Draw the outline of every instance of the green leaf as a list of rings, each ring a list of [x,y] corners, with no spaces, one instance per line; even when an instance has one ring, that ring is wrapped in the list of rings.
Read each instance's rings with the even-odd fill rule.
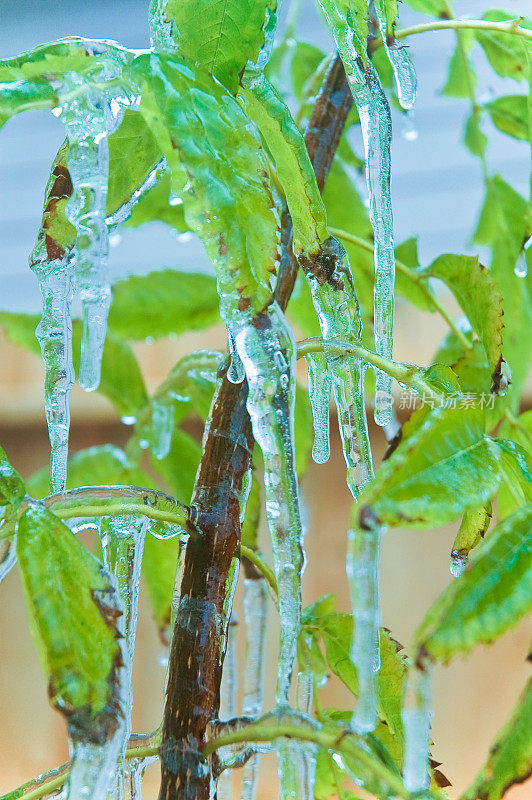
[[[499,450],[495,442],[485,435],[485,414],[481,408],[445,408],[441,407],[427,413],[424,407],[417,411],[403,430],[403,439],[389,459],[383,463],[373,479],[365,488],[354,510],[354,527],[359,527],[369,510],[382,525],[423,528],[443,525],[451,521],[465,510],[485,502],[496,492],[500,482],[497,466]]]
[[[144,383],[138,363],[130,347],[112,332],[108,330],[103,353],[101,377],[98,392],[107,397],[121,415],[136,416],[146,404],[148,399]],[[40,348],[35,335],[35,330],[39,321],[39,316],[10,312],[0,312],[0,325],[8,339],[14,343],[24,347],[35,354],[40,355]],[[72,344],[74,369],[78,371],[81,337],[81,322],[74,319]]]
[[[234,94],[237,90],[240,74],[248,61],[255,61],[265,40],[264,28],[267,24],[269,30],[275,21],[276,0],[168,0],[164,3],[163,24],[170,22],[172,35],[180,54],[187,60],[196,64],[219,80]]]
[[[476,508],[466,510],[462,519],[459,530],[452,545],[451,554],[451,563],[456,563],[460,570],[464,567],[468,560],[470,552],[476,547],[484,536],[489,526],[492,517],[491,510],[491,503]]]
[[[527,45],[517,36],[491,31],[476,29],[475,35],[485,54],[491,66],[498,75],[519,81],[527,78],[523,47]],[[481,19],[496,21],[512,21],[516,19],[516,15],[500,10],[491,10],[484,13]],[[531,28],[532,22],[527,19],[520,19],[519,23],[520,27]]]
[[[316,71],[324,58],[325,54],[321,49],[311,44],[305,42],[297,41],[291,49],[289,67],[292,89],[297,100],[300,103],[307,99],[304,88],[308,80]]]
[[[5,451],[0,446],[0,506],[11,505],[18,507],[24,498],[26,493],[26,488],[21,476],[11,465],[7,458]]]
[[[115,731],[119,710],[117,696],[121,655],[116,619],[122,614],[116,593],[105,570],[60,520],[42,506],[30,505],[21,518],[18,526],[17,551],[32,628],[44,669],[49,679],[49,693],[52,704],[67,717],[70,734],[74,739],[82,737],[96,743],[102,743]]]
[[[149,222],[158,221],[163,222],[180,233],[190,230],[184,219],[184,207],[182,202],[175,204],[175,199],[171,198],[171,177],[170,172],[166,171],[159,181],[136,203],[132,210],[130,218],[124,224],[125,226],[135,228]],[[170,200],[174,199],[174,205]]]
[[[238,295],[245,302],[250,301],[254,310],[259,311],[269,302],[271,295],[270,279],[275,269],[279,226],[269,176],[269,165],[256,133],[236,100],[217,82],[203,71],[180,64],[162,56],[152,53],[139,55],[135,62],[135,75],[141,85],[142,97],[140,110],[153,133],[172,171],[172,191],[184,200],[185,219],[192,230],[198,233],[217,272],[219,293],[227,295],[226,301],[238,302]]]
[[[416,634],[416,644],[432,658],[446,662],[458,654],[466,653],[479,643],[489,643],[513,626],[532,606],[532,505],[527,505],[497,525],[477,552],[477,556],[461,579],[453,582],[430,609]]]
[[[174,497],[178,498],[185,503],[189,502],[192,492],[194,480],[201,456],[201,448],[188,434],[176,428],[173,433],[171,447],[167,456],[160,460],[152,457],[152,465],[168,484]]]
[[[477,110],[473,110],[466,120],[464,131],[464,143],[473,155],[480,157],[484,156],[486,150],[488,139],[481,129],[481,113]]]
[[[496,738],[490,749],[488,759],[471,787],[461,796],[461,800],[500,800],[513,784],[524,782],[530,776],[532,769],[532,737],[530,733],[530,722],[532,718],[532,680],[529,680],[510,717]]]
[[[141,340],[150,337],[157,339],[167,336],[205,328],[219,321],[219,300],[216,288],[216,280],[210,275],[191,273],[168,269],[147,274],[143,276],[132,276],[114,283],[113,296],[108,322],[108,326],[112,332],[126,339]]]
[[[499,438],[497,441],[501,449],[500,468],[503,479],[498,497],[499,515],[504,518],[522,506],[532,503],[532,453],[530,449],[524,448],[514,441]]]
[[[449,97],[470,98],[477,84],[477,77],[471,65],[468,55],[474,43],[474,38],[473,31],[467,30],[458,31],[457,42],[453,54],[449,62],[446,82],[440,93]]]
[[[528,115],[527,96],[514,94],[501,97],[482,106],[489,114],[494,125],[501,131],[516,139],[527,141],[530,139],[530,135],[528,121]]]
[[[149,534],[145,540],[142,565],[142,573],[146,586],[154,619],[162,642],[165,646],[169,645],[171,637],[171,604],[175,583],[175,579],[180,557],[180,551],[181,545],[179,536],[169,539],[159,539]]]
[[[448,12],[449,4],[444,0],[405,0],[406,5],[407,5],[415,11],[418,11],[424,13],[443,19],[447,19],[449,16],[449,10]]]
[[[497,174],[488,181],[486,196],[474,236],[473,241],[490,247],[492,251],[490,271],[499,288],[503,299],[504,321],[504,357],[511,369],[512,381],[510,394],[515,404],[522,385],[528,373],[528,368],[532,354],[532,338],[529,334],[532,327],[532,269],[525,278],[516,276],[514,269],[527,233],[526,216],[526,204],[523,198]]]
[[[479,261],[477,257],[446,254],[439,257],[428,267],[419,271],[424,277],[434,277],[443,281],[454,295],[484,345],[492,373],[492,381],[495,389],[499,386],[501,379],[503,324],[502,298],[496,283],[488,271]]]

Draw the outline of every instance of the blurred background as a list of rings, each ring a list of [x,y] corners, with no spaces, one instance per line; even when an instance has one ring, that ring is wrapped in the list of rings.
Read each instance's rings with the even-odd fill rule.
[[[414,37],[409,44],[418,73],[419,91],[414,112],[407,118],[394,112],[393,197],[396,242],[419,234],[420,262],[425,265],[442,252],[472,252],[468,243],[483,196],[481,168],[461,143],[463,123],[469,102],[439,96],[455,41],[450,30]],[[433,753],[453,785],[450,794],[457,797],[481,765],[491,741],[517,698],[528,673],[525,661],[531,630],[527,621],[491,647],[478,649],[467,659],[435,671]],[[29,633],[19,579],[15,568],[0,588],[0,794],[59,762],[67,757],[63,722],[47,705],[45,685]],[[26,263],[39,225],[43,192],[52,159],[63,138],[61,122],[50,115],[34,112],[13,118],[0,133],[0,310],[38,312],[40,299],[37,283]],[[0,1],[0,58],[8,57],[46,41],[73,34],[117,40],[129,47],[148,47],[147,0],[81,3],[73,0],[53,4],[40,0]],[[382,542],[382,621],[406,648],[426,609],[451,579],[448,566],[454,531],[448,528],[432,531],[394,531]],[[303,479],[302,492],[308,511],[308,565],[304,578],[305,603],[334,590],[341,610],[349,607],[345,577],[345,533],[350,505],[338,435],[333,432],[331,461],[325,466],[312,465]],[[0,441],[23,476],[48,463],[48,439],[42,411],[43,368],[38,359],[0,339]],[[154,223],[113,238],[110,266],[113,279],[167,267],[211,271],[200,244],[189,234],[178,236],[162,224]],[[146,600],[142,596],[134,680],[134,729],[147,732],[160,722],[165,670],[158,662],[161,650]],[[106,442],[122,445],[129,435],[104,398],[73,388],[71,451]],[[395,358],[428,365],[445,330],[443,321],[397,302]],[[215,327],[204,333],[135,347],[149,389],[154,389],[181,355],[199,347],[222,346],[224,330]],[[526,196],[529,183],[528,146],[490,130],[489,165]],[[309,0],[303,0],[299,37],[330,51],[332,46]],[[479,77],[479,96],[521,91],[514,82],[497,79],[477,52],[475,63]],[[493,4],[474,0],[457,0],[456,14],[478,17]],[[276,796],[273,765],[266,765],[258,796],[267,800]],[[157,767],[145,779],[143,798],[157,797]],[[529,0],[506,0],[504,7],[517,15],[530,13]],[[323,700],[348,707],[340,688],[331,684]],[[532,796],[532,783],[512,789],[507,800],[523,800]],[[371,427],[377,464],[385,447],[381,430]],[[401,5],[401,27],[423,19]],[[268,652],[275,653],[274,630]],[[273,657],[270,666],[271,680],[275,669]],[[524,404],[530,407],[530,390]]]

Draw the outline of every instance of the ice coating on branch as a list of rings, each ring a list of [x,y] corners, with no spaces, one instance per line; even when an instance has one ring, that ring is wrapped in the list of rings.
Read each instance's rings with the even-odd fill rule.
[[[386,17],[385,0],[376,0],[375,7],[383,43],[389,60],[392,66],[398,99],[401,106],[406,110],[411,108],[415,102],[417,91],[417,76],[406,47],[394,38],[390,39],[388,35],[388,27]]]
[[[359,697],[353,717],[353,728],[359,733],[365,733],[373,730],[377,722],[377,705],[375,673],[380,667],[379,629],[380,625],[379,596],[379,559],[381,528],[372,526],[369,530],[359,528],[350,530],[348,534],[348,552],[346,565],[351,597],[353,624],[353,633],[351,657],[356,667],[359,685]]]
[[[228,344],[230,356],[230,364],[227,373],[227,379],[234,384],[241,384],[245,377],[245,372],[244,367],[237,350],[234,338],[230,332],[228,332]]]
[[[245,368],[249,389],[247,404],[255,438],[263,453],[267,519],[272,539],[274,565],[279,591],[279,607],[281,631],[276,696],[278,704],[287,704],[291,677],[300,626],[301,604],[301,572],[303,565],[302,536],[299,503],[299,495],[294,456],[295,346],[292,332],[278,304],[274,302],[261,314],[255,317],[235,311],[231,320],[227,320],[235,340],[237,349]]]
[[[219,720],[234,719],[237,715],[238,672],[237,651],[237,631],[238,619],[233,611],[229,622],[227,636],[227,646],[223,666],[223,670],[220,691],[220,699]],[[217,783],[217,800],[233,800],[233,773],[230,769],[222,771]]]
[[[468,556],[463,554],[456,550],[451,551],[449,567],[451,574],[456,578],[460,578],[463,574],[468,564]]]
[[[16,535],[13,535],[12,537],[0,540],[0,582],[5,578],[17,561],[16,546]]]
[[[364,384],[365,364],[357,357],[345,357],[337,355],[325,346],[325,355],[329,375],[332,381],[345,460],[347,465],[347,484],[355,499],[361,487],[369,481],[373,474],[372,459],[367,426],[364,397]],[[325,343],[339,339],[343,341],[356,341],[361,334],[361,323],[357,299],[352,283],[349,264],[344,247],[331,236],[322,246],[319,265],[322,270],[317,274],[309,273],[310,286],[322,333]]]
[[[405,730],[405,752],[404,783],[406,788],[413,793],[428,788],[430,781],[430,765],[429,760],[430,732],[432,712],[431,707],[431,681],[430,668],[429,664],[423,664],[422,668],[412,665],[409,671],[402,717]]]
[[[67,252],[62,258],[48,260],[44,238],[40,237],[29,259],[31,268],[37,276],[42,297],[42,316],[36,331],[45,368],[45,383],[44,404],[50,442],[51,455],[50,468],[50,481],[51,493],[65,490],[67,471],[68,445],[70,422],[69,398],[74,379],[74,371],[72,363],[72,325],[70,311],[74,290],[73,263]]]
[[[66,215],[76,230],[75,261],[77,286],[82,304],[82,334],[79,384],[87,391],[94,391],[99,385],[101,365],[111,293],[107,267],[109,244],[106,213],[109,160],[108,135],[114,131],[119,121],[119,115],[114,112],[118,104],[111,104],[105,92],[98,90],[79,92],[86,79],[71,72],[64,79],[61,93],[78,95],[62,107],[61,118],[65,126],[69,144],[67,158],[67,163],[74,190],[66,208]]]
[[[260,579],[244,579],[244,612],[246,631],[246,641],[245,658],[243,672],[243,687],[244,691],[243,706],[243,715],[254,719],[260,715],[263,705],[266,638],[267,604],[268,600],[266,580]],[[241,792],[241,800],[255,800],[260,754],[254,752],[244,766],[242,775]]]
[[[331,381],[327,367],[325,353],[309,353],[305,357],[308,366],[309,398],[312,410],[314,433],[314,441],[312,451],[312,457],[315,463],[322,464],[328,461],[330,454],[329,427],[329,408],[331,392]]]
[[[276,745],[278,764],[278,772],[280,783],[280,800],[313,800],[314,796],[315,771],[316,767],[316,746],[312,743],[290,738],[277,739]],[[317,724],[312,718],[292,709],[284,709],[275,715],[280,724],[296,725],[300,727],[317,728]]]

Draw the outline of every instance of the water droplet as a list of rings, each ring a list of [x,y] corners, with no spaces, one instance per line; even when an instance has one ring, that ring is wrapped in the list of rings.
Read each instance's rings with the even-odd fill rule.
[[[131,415],[124,415],[121,419],[122,423],[127,426],[131,426],[136,424],[137,419],[135,416]]]

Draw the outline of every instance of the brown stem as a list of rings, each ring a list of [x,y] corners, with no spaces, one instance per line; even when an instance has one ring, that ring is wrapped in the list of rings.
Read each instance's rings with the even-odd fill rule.
[[[207,765],[198,752],[205,744],[209,726],[217,719],[223,659],[223,621],[228,619],[226,588],[233,560],[237,556],[240,543],[239,501],[243,477],[250,466],[253,443],[250,419],[246,409],[247,382],[234,386],[224,375],[213,403],[200,466],[192,500],[192,509],[189,525],[198,535],[191,537],[187,546],[180,595],[170,655],[167,694],[162,733],[161,760],[162,777],[159,800],[208,800],[217,765],[215,756]],[[352,102],[342,63],[338,56],[328,72],[314,108],[305,139],[316,173],[319,187],[323,187]],[[298,266],[291,249],[292,225],[287,211],[282,216],[282,253],[274,299],[285,309],[294,286]]]

